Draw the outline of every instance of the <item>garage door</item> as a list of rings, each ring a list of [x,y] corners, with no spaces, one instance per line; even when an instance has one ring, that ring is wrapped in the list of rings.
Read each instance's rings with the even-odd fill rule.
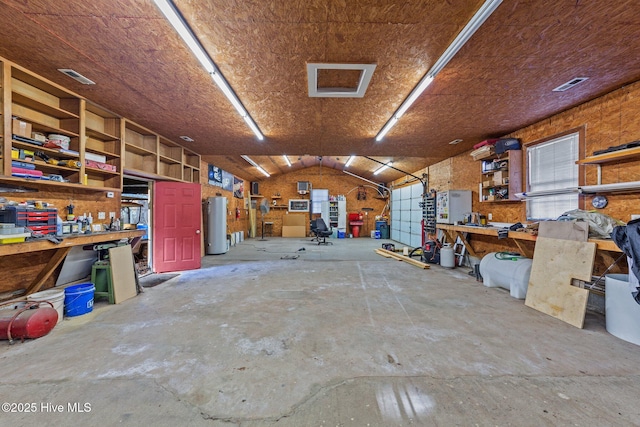
[[[390,226],[391,232],[391,239],[411,247],[419,247],[422,243],[422,227],[421,223],[422,217],[422,208],[419,206],[422,201],[422,195],[423,187],[421,183],[392,190],[391,195],[391,222]]]

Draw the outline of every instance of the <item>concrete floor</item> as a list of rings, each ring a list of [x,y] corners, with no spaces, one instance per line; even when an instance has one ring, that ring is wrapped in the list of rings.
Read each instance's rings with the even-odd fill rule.
[[[334,246],[317,246],[305,239],[247,240],[232,248],[228,254],[204,257],[202,269],[185,273],[117,306],[97,303],[92,313],[64,320],[46,337],[12,345],[0,341],[0,393],[4,402],[34,403],[35,413],[0,413],[0,425],[23,426],[45,425],[236,426],[495,426],[619,426],[640,425],[640,348],[606,333],[604,317],[590,313],[582,330],[529,308],[503,290],[485,287],[468,274],[468,268],[444,269],[436,265],[427,271],[373,254],[382,241],[367,238],[334,240]],[[75,404],[86,412],[72,411]]]

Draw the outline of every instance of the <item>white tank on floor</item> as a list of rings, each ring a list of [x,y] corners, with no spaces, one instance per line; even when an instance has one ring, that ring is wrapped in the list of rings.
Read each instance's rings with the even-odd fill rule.
[[[605,312],[606,330],[611,334],[621,339],[634,344],[640,345],[640,305],[636,303],[629,287],[629,274],[610,274],[605,276]]]
[[[484,256],[481,261],[479,267],[481,275],[483,279],[483,284],[488,287],[501,287],[510,291],[511,296],[518,299],[525,299],[528,287],[532,263],[532,259],[519,257],[509,257],[496,252],[492,252]]]

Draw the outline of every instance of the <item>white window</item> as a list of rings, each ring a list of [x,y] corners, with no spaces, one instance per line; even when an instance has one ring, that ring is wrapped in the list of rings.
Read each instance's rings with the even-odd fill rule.
[[[322,214],[322,201],[329,201],[329,189],[312,189],[311,191],[312,209],[312,213],[317,214]]]
[[[556,219],[565,212],[579,207],[579,198],[577,190],[579,183],[579,168],[577,164],[579,148],[579,134],[577,132],[547,141],[527,148],[528,172],[528,189],[527,194],[531,196],[527,201],[527,220],[543,220]]]

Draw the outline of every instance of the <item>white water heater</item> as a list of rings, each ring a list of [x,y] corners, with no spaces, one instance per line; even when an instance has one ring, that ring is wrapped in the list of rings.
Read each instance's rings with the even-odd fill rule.
[[[217,254],[222,254],[226,253],[228,249],[227,240],[227,201],[226,197],[211,197],[207,199],[206,206],[207,229],[206,250],[206,255]]]

